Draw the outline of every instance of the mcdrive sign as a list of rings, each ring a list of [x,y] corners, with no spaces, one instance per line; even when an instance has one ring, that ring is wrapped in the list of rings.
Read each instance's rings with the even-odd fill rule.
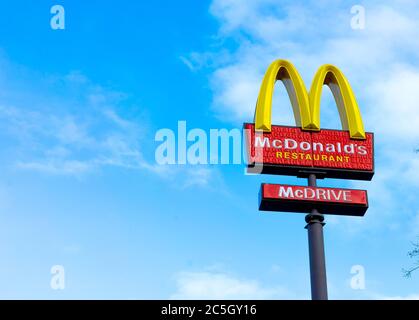
[[[371,180],[374,174],[374,137],[372,133],[365,132],[361,114],[353,92],[347,79],[337,67],[328,64],[319,67],[308,92],[301,77],[293,64],[285,60],[277,60],[270,65],[263,79],[256,106],[254,123],[244,123],[247,150],[248,172],[269,174],[307,176],[310,172],[320,177],[366,180]],[[368,208],[367,194],[365,190],[326,188],[262,184],[260,194],[259,209],[266,211],[309,212],[314,208],[318,209],[321,213],[363,216]],[[281,80],[286,87],[293,109],[296,127],[271,125],[272,98],[276,80]],[[331,89],[337,105],[343,130],[320,129],[320,104],[322,91],[325,84]]]
[[[325,214],[350,215],[353,216],[363,216],[368,208],[367,192],[364,190],[340,189],[336,188],[326,188],[302,186],[296,186],[273,184],[262,184],[260,192],[260,204],[259,209],[263,211],[307,212],[315,207],[321,212]]]

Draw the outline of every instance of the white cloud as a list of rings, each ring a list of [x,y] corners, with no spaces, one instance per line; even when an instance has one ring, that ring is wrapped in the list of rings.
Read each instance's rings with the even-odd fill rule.
[[[419,300],[419,294],[409,294],[411,295],[403,296],[380,296],[376,298],[379,300]]]
[[[290,294],[287,290],[281,287],[267,287],[263,286],[256,280],[241,279],[225,273],[217,272],[183,272],[178,274],[176,278],[177,286],[177,291],[169,298],[174,299],[282,299],[289,298]]]
[[[87,172],[101,165],[112,165],[124,167],[140,167],[143,160],[140,150],[140,145],[137,141],[135,124],[123,119],[114,112],[107,110],[103,113],[96,113],[96,118],[90,114],[67,115],[63,116],[51,114],[46,115],[42,112],[34,111],[27,112],[19,108],[0,106],[0,117],[4,120],[1,125],[5,133],[11,138],[19,141],[18,147],[24,150],[21,158],[16,163],[18,168],[34,170],[52,174],[78,174]],[[102,122],[111,115],[117,126],[106,127]],[[100,125],[100,130],[94,127]]]
[[[205,53],[191,52],[187,57],[181,56],[180,59],[191,71],[196,71],[204,67],[207,67],[211,65],[211,60],[215,57],[210,53]]]
[[[197,71],[203,68],[210,67],[215,67],[220,65],[229,61],[230,57],[229,53],[225,50],[220,50],[222,51],[216,53],[206,52],[201,53],[199,52],[192,52],[185,56],[180,56],[179,59],[183,63],[193,72]]]
[[[200,186],[207,186],[211,178],[213,177],[212,170],[204,167],[192,166],[186,171],[187,177],[183,187]]]
[[[32,71],[23,69],[0,56],[0,63],[6,67],[2,69],[0,86],[6,94],[0,96],[0,128],[4,143],[13,143],[14,156],[9,159],[18,169],[31,170],[49,174],[68,175],[80,175],[105,166],[114,166],[132,169],[141,169],[156,173],[162,171],[144,158],[143,151],[146,146],[144,142],[146,122],[142,119],[139,123],[142,111],[127,101],[125,95],[102,87],[92,82],[78,70],[62,76],[38,74]],[[19,69],[20,78],[14,76]],[[2,158],[7,158],[8,154],[4,153]]]
[[[92,164],[85,161],[71,160],[65,160],[50,159],[46,160],[42,160],[31,162],[17,162],[16,164],[17,168],[28,170],[38,171],[39,172],[57,175],[79,175],[85,173],[89,171],[94,167]]]
[[[419,142],[419,115],[418,111],[419,91],[419,67],[397,65],[388,66],[387,70],[391,76],[382,76],[374,82],[370,83],[366,89],[368,97],[368,105],[372,107],[365,112],[371,125],[376,133],[384,137],[388,141],[382,141],[382,143],[391,144],[398,144]],[[413,143],[411,147],[408,151],[412,152]]]

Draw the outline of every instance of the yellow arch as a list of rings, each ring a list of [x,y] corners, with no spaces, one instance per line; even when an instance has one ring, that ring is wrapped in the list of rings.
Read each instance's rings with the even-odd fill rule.
[[[274,88],[276,80],[281,80],[284,84],[286,88],[292,104],[296,125],[305,130],[320,131],[320,105],[322,90],[324,84],[328,85],[334,96],[340,115],[343,130],[349,130],[351,138],[356,139],[366,139],[362,118],[353,92],[347,79],[339,69],[332,65],[324,65],[319,68],[313,80],[309,95],[304,83],[300,75],[294,65],[290,62],[286,60],[276,60],[269,67],[263,79],[258,98],[255,113],[255,129],[267,132],[271,132],[271,120],[272,100]]]
[[[267,132],[271,132],[271,121],[272,99],[276,80],[281,80],[286,87],[293,109],[295,121],[297,126],[308,127],[310,126],[310,112],[308,94],[304,83],[300,75],[297,70],[291,62],[284,60],[275,60],[269,67],[263,79],[256,106],[255,115],[255,129]]]
[[[310,89],[309,100],[311,119],[311,128],[315,128],[320,129],[320,105],[323,86],[325,84],[329,87],[332,92],[338,108],[343,130],[349,130],[351,138],[356,139],[365,139],[366,137],[361,114],[354,94],[348,81],[341,71],[333,65],[326,64],[319,68],[314,78]]]

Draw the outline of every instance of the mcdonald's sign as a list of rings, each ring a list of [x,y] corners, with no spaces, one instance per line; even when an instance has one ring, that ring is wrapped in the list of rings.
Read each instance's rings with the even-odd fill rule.
[[[365,131],[360,111],[354,94],[348,81],[342,72],[334,66],[327,64],[320,67],[315,75],[309,93],[300,75],[292,63],[285,60],[276,60],[269,67],[263,79],[256,106],[254,123],[244,123],[247,151],[247,161],[248,171],[270,174],[289,175],[299,175],[303,173],[315,172],[326,177],[365,180],[371,180],[374,173],[374,139],[373,134]],[[273,93],[276,80],[281,80],[285,86],[290,99],[297,127],[271,125],[271,118]],[[342,130],[321,129],[320,122],[320,104],[323,85],[327,85],[331,89],[337,105],[342,125]]]

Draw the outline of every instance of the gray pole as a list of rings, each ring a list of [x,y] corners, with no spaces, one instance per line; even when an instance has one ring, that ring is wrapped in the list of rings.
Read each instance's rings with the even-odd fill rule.
[[[306,216],[305,220],[307,223],[306,228],[308,232],[309,254],[310,266],[311,290],[312,300],[328,300],[327,287],[326,270],[324,246],[323,232],[324,220],[324,216],[317,211],[317,209],[312,209],[311,213]],[[308,178],[308,185],[314,187],[316,186],[316,174],[310,174]]]

